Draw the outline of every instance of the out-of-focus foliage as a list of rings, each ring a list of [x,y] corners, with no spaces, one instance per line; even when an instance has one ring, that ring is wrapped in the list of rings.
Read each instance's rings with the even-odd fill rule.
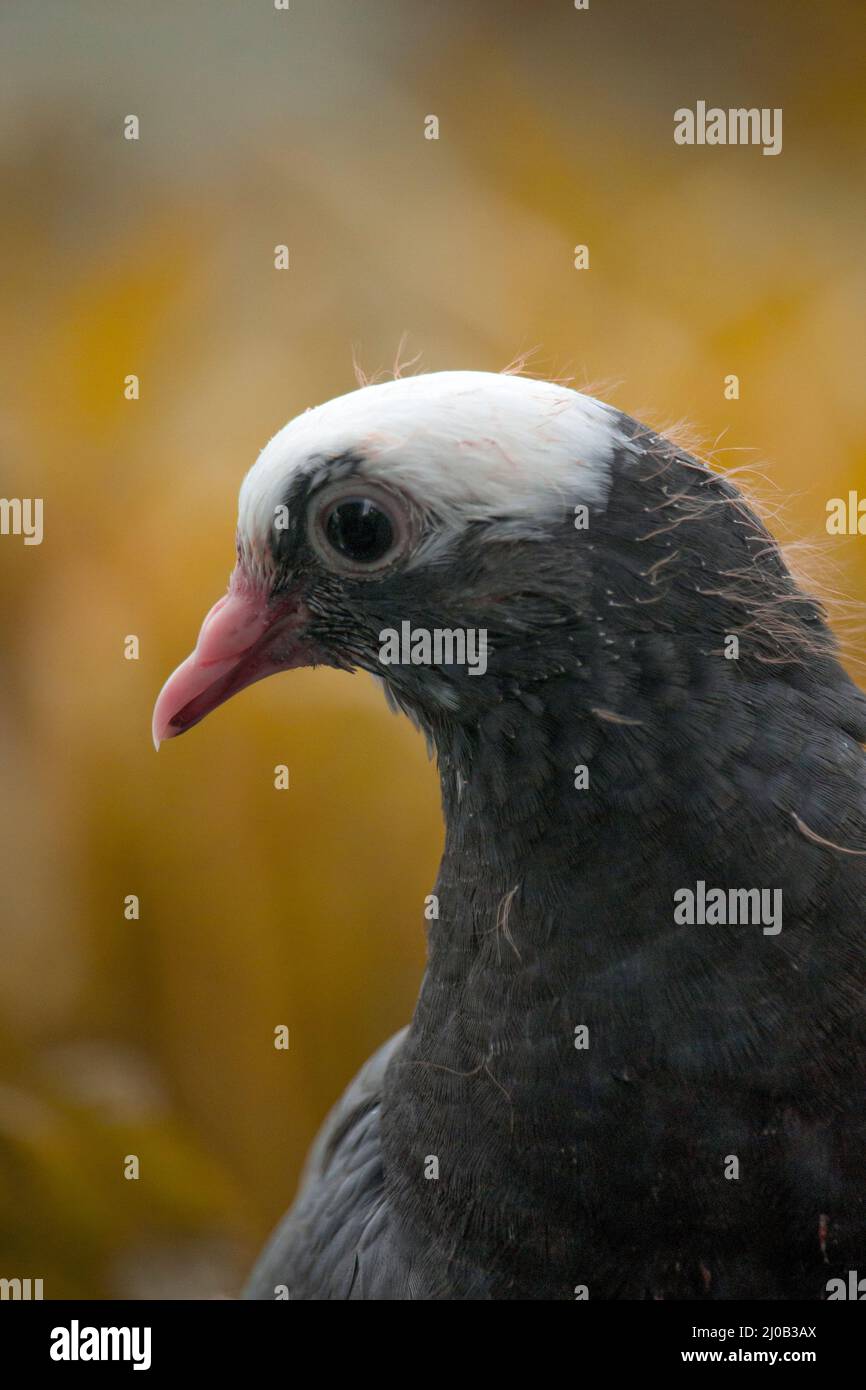
[[[282,14],[265,0],[114,3],[109,0],[13,0],[2,9],[0,290],[2,495],[45,498],[45,543],[0,537],[0,723],[5,821],[0,852],[0,1276],[44,1278],[46,1296],[192,1296],[233,1291],[254,1248],[287,1201],[315,1126],[365,1055],[409,1017],[423,962],[423,897],[432,885],[441,839],[436,778],[415,732],[389,714],[373,682],[324,671],[295,673],[252,689],[156,757],[149,741],[149,708],[164,677],[189,648],[233,561],[233,501],[240,478],[268,437],[295,412],[353,387],[352,347],[368,373],[390,369],[403,333],[423,368],[498,368],[537,344],[532,371],[575,378],[658,425],[688,417],[724,466],[754,464],[780,531],[820,542],[810,568],[854,598],[866,587],[866,538],[830,541],[823,532],[826,499],[863,486],[864,220],[862,74],[866,10],[844,2],[594,4],[584,13],[563,4],[297,0]],[[697,102],[784,108],[784,152],[768,159],[757,148],[685,149],[673,145],[673,109]],[[122,140],[125,114],[141,117],[140,142]],[[273,270],[275,244],[290,245],[291,270]],[[273,767],[290,765],[291,790],[274,791]],[[572,268],[575,244],[590,245],[590,270]],[[141,400],[123,399],[126,374],[141,376]],[[139,635],[141,660],[123,659],[125,635]],[[140,1156],[140,1181],[123,1179],[126,1154]],[[741,400],[723,398],[727,373],[741,377]],[[440,117],[439,142],[423,139],[424,116]],[[273,1049],[276,1025],[290,1027],[290,1051]],[[140,921],[122,915],[128,893],[141,898]]]

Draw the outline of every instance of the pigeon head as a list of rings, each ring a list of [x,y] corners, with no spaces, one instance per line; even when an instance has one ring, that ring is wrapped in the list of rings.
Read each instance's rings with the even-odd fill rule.
[[[818,604],[797,587],[774,540],[731,481],[622,412],[561,385],[509,375],[449,371],[369,386],[299,415],[270,440],[240,490],[236,565],[227,590],[204,620],[195,650],[165,684],[154,709],[154,742],[184,732],[238,691],[268,675],[307,664],[366,670],[383,679],[389,700],[410,715],[437,747],[444,787],[449,766],[456,792],[481,769],[489,804],[527,796],[526,784],[600,754],[592,740],[616,724],[612,756],[621,758],[629,727],[636,729],[636,764],[671,736],[670,710],[703,696],[732,703],[783,667],[794,682],[822,680],[834,662],[834,644]]]
[[[474,719],[479,703],[501,697],[501,683],[539,674],[562,655],[548,648],[550,629],[570,625],[587,605],[590,589],[589,517],[606,506],[615,451],[626,442],[615,410],[565,387],[509,375],[448,371],[368,386],[296,417],[271,440],[241,485],[237,535],[237,563],[227,591],[204,619],[195,650],[165,684],[154,713],[154,739],[158,741],[185,731],[239,690],[267,675],[306,664],[364,669],[384,679],[390,697],[434,735],[440,722]]]

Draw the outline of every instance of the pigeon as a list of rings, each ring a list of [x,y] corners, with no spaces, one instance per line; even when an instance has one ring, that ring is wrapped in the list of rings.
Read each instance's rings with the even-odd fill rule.
[[[629,415],[562,384],[511,374],[448,370],[369,385],[297,416],[266,445],[240,487],[236,563],[227,592],[205,618],[194,652],[167,681],[153,711],[156,743],[186,731],[243,688],[277,671],[317,664],[372,673],[428,740],[439,768],[446,835],[440,871],[426,909],[427,964],[412,1022],[369,1060],[328,1117],[312,1149],[296,1199],[257,1262],[243,1295],[250,1299],[635,1300],[823,1299],[866,1262],[866,1033],[863,905],[866,900],[866,699],[844,670],[821,603],[798,585],[773,537],[734,481]]]

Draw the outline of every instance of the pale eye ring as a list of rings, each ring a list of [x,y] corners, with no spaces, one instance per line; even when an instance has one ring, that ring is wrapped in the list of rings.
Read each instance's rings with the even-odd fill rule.
[[[413,534],[412,518],[404,502],[387,488],[361,480],[348,479],[324,489],[313,498],[308,531],[313,547],[329,568],[359,577],[378,574],[401,558],[409,548]]]

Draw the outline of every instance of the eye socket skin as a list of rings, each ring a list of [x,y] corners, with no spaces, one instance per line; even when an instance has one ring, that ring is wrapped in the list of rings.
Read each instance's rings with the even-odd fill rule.
[[[314,549],[327,566],[334,571],[356,577],[376,576],[399,560],[410,547],[414,534],[411,515],[405,503],[387,488],[361,480],[348,479],[324,488],[312,500],[307,532]]]

